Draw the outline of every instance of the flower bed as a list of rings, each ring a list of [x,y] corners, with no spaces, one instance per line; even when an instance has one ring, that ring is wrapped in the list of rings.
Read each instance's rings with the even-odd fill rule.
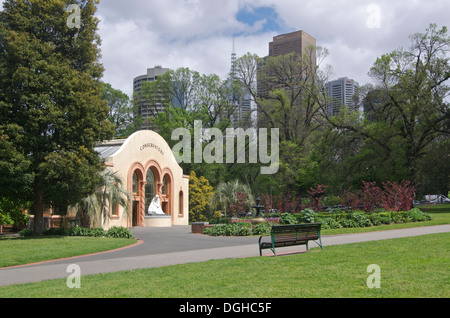
[[[236,236],[259,235],[270,235],[270,232],[272,224],[290,224],[313,223],[322,223],[322,229],[349,228],[376,226],[387,224],[417,222],[421,222],[431,220],[431,216],[417,208],[414,208],[408,211],[376,212],[369,213],[361,211],[355,211],[349,212],[338,209],[322,213],[316,212],[311,209],[306,209],[298,214],[284,213],[278,218],[266,218],[266,222],[254,225],[252,223],[252,219],[243,219],[233,218],[226,224],[220,224],[207,228],[203,229],[203,234],[214,236]]]

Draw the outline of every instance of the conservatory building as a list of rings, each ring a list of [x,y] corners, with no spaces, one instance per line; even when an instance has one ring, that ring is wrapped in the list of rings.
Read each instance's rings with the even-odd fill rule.
[[[173,225],[188,225],[188,196],[189,176],[184,175],[182,169],[177,162],[167,142],[156,132],[148,130],[143,130],[135,133],[127,139],[107,141],[97,145],[95,149],[105,161],[106,166],[111,169],[123,180],[124,186],[131,197],[128,214],[122,206],[114,207],[111,212],[111,217],[102,225],[106,229],[116,226],[129,227],[169,227]]]

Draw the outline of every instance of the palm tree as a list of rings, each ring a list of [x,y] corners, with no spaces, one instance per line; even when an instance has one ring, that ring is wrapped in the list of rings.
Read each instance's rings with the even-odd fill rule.
[[[237,198],[237,193],[239,192],[248,194],[249,205],[253,204],[254,200],[250,190],[249,186],[242,184],[237,180],[226,182],[222,182],[218,185],[215,193],[212,199],[212,205],[217,208],[221,208],[225,213],[229,212],[229,208],[230,204],[236,202]]]
[[[96,227],[101,226],[102,220],[105,224],[110,218],[112,209],[116,208],[118,205],[123,207],[124,211],[124,215],[128,216],[129,212],[129,202],[131,198],[128,192],[123,189],[123,181],[117,174],[109,169],[106,169],[101,172],[102,182],[93,194],[85,198],[79,203],[72,207],[77,213],[77,216],[80,220],[80,225],[83,227]]]

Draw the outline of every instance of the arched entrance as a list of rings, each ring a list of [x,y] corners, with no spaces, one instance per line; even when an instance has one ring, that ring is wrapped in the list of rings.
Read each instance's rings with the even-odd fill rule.
[[[144,187],[145,183],[144,179],[143,168],[140,164],[134,164],[130,171],[128,182],[128,192],[131,193],[131,215],[129,215],[129,224],[134,227],[137,226],[143,226],[144,220],[143,216],[144,210]]]
[[[171,170],[167,168],[162,170],[156,162],[152,160],[146,163],[145,169],[140,163],[133,164],[129,171],[128,178],[128,191],[132,194],[131,213],[128,224],[132,227],[146,226],[150,219],[157,217],[148,213],[148,209],[153,199],[157,195],[160,197],[161,207],[166,216],[170,216],[171,224],[175,223],[173,218],[178,216],[175,210],[174,202],[176,201],[175,196],[179,194],[174,192],[173,176]]]
[[[155,173],[152,168],[148,168],[146,176],[145,193],[144,198],[145,196],[145,207],[144,212],[145,210],[145,215],[148,215],[148,209],[151,202],[157,193],[157,187]]]
[[[173,181],[173,177],[171,172],[168,168],[163,171],[163,177],[161,183],[161,202],[164,213],[171,216],[173,223],[174,215],[177,213],[174,213],[174,209],[173,204],[174,200]]]

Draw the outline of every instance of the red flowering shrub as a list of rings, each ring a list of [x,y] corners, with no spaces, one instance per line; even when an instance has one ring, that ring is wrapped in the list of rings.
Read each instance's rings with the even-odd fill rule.
[[[325,193],[328,186],[319,184],[314,188],[312,187],[307,191],[310,201],[311,208],[315,211],[321,211],[321,207],[320,200],[321,195]]]

